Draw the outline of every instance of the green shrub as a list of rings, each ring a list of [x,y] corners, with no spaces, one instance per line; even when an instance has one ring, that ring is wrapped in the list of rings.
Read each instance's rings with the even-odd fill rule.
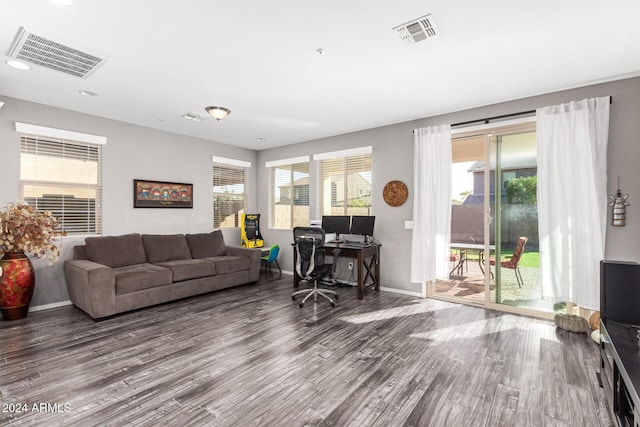
[[[507,199],[508,203],[515,204],[536,204],[537,200],[537,176],[532,176],[528,177],[522,177],[509,180],[506,187]]]

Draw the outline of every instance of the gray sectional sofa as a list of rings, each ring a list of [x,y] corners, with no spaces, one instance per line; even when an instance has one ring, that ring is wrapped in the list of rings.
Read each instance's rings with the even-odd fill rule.
[[[255,282],[259,279],[261,250],[226,246],[220,230],[210,233],[161,235],[142,234],[85,238],[85,245],[74,246],[74,259],[65,261],[64,270],[70,297],[74,305],[89,314],[93,320],[140,308],[247,283]]]

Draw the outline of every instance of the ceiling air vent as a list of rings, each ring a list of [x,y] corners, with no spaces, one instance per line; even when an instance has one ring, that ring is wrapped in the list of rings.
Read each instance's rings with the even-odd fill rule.
[[[436,36],[439,34],[432,16],[430,14],[396,27],[393,29],[398,35],[404,44],[411,45],[421,41],[423,41]]]
[[[16,36],[15,41],[11,47],[8,54],[12,58],[17,59],[85,79],[106,61],[94,55],[35,34],[24,28],[20,28]]]
[[[208,119],[208,116],[194,112],[189,112],[184,114],[180,117],[190,120],[198,122]]]

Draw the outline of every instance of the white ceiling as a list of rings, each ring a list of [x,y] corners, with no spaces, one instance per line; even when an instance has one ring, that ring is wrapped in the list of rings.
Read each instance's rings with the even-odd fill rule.
[[[62,7],[45,0],[0,0],[0,94],[209,140],[254,149],[268,148],[445,113],[640,74],[640,0],[543,0],[531,1],[495,0],[476,1],[352,0],[251,0],[233,1],[211,0],[77,0],[73,7]],[[20,26],[54,40],[108,58],[105,64],[85,80],[36,66],[30,71],[19,71],[3,63]],[[391,28],[431,13],[441,36],[406,47]],[[187,112],[203,113],[209,104],[228,107],[233,113],[222,121],[193,122],[180,117]],[[98,98],[79,95],[78,90],[98,92]],[[318,48],[326,49],[323,55],[316,54]]]

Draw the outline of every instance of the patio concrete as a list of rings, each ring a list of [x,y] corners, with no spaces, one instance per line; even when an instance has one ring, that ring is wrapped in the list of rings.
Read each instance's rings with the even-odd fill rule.
[[[514,270],[503,268],[501,272],[501,303],[509,306],[532,308],[540,311],[553,312],[553,302],[543,300],[541,294],[540,270],[536,268],[520,267],[523,280],[522,288],[518,286]],[[462,275],[452,275],[449,281],[437,281],[434,290],[435,294],[449,297],[460,298],[478,303],[484,303],[484,276],[477,261],[469,259],[465,264]],[[496,292],[495,279],[491,279],[491,302],[496,302]],[[491,270],[495,273],[495,268]]]

